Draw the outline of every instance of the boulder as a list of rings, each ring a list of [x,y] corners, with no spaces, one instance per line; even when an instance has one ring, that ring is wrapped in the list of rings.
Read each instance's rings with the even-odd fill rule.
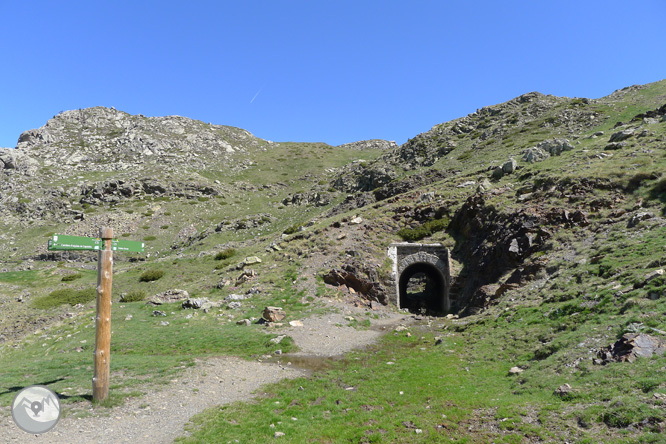
[[[653,218],[654,218],[654,214],[650,212],[641,212],[634,215],[629,219],[627,227],[631,228],[639,224],[639,222]]]
[[[187,300],[183,301],[182,306],[183,309],[188,309],[190,308],[195,309],[199,309],[203,307],[208,301],[208,299],[204,298],[188,298]]]
[[[522,154],[523,154],[522,160],[529,163],[533,163],[542,161],[551,156],[540,148],[537,147],[527,148],[527,149],[523,150]]]
[[[249,256],[251,257],[246,257],[243,262],[244,262],[245,265],[251,265],[259,263],[263,262],[262,261],[258,256]]]
[[[629,138],[633,136],[636,129],[632,128],[627,128],[627,129],[617,132],[611,135],[609,142],[620,142]]]
[[[573,150],[573,145],[566,139],[552,139],[548,140],[545,140],[536,145],[536,148],[542,151],[546,152],[552,156],[559,155],[564,151]]]
[[[507,174],[511,174],[512,173],[516,170],[517,166],[517,162],[514,158],[509,158],[509,160],[503,164],[502,169],[503,173]]]
[[[627,142],[611,142],[606,145],[604,149],[607,150],[618,150],[622,149],[628,145]]]
[[[178,289],[172,289],[155,295],[150,298],[147,303],[155,305],[160,305],[166,303],[181,301],[189,298],[189,294],[187,291]]]
[[[594,362],[602,365],[612,361],[633,363],[637,358],[648,358],[654,355],[663,355],[666,350],[666,342],[656,337],[641,333],[626,333],[616,342],[611,346],[606,347],[600,350],[597,354],[598,358]]]
[[[263,315],[262,315],[265,320],[269,322],[278,322],[282,320],[286,317],[284,310],[280,307],[269,306],[264,308]]]

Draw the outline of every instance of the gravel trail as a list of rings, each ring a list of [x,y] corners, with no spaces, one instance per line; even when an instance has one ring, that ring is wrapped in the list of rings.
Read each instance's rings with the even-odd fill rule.
[[[367,346],[373,343],[382,335],[384,330],[408,319],[403,315],[381,311],[378,319],[372,319],[372,328],[365,330],[347,327],[348,321],[347,317],[361,314],[366,311],[345,306],[344,311],[303,319],[303,326],[282,328],[279,333],[291,336],[300,349],[298,353],[280,356],[278,362],[247,361],[232,357],[220,357],[197,361],[195,366],[189,368],[175,380],[141,397],[131,399],[121,406],[110,409],[89,409],[89,416],[80,418],[64,415],[54,429],[42,435],[31,435],[22,431],[14,424],[9,407],[4,407],[0,413],[0,442],[85,444],[98,443],[171,443],[176,437],[184,435],[184,426],[191,417],[207,408],[251,399],[263,385],[276,382],[283,379],[309,375],[310,371],[290,364],[289,357],[318,357],[339,356],[353,349]]]

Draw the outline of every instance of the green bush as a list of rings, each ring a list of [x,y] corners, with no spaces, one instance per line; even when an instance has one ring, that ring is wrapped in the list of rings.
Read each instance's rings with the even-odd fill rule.
[[[227,248],[215,254],[215,260],[224,260],[232,257],[236,254],[236,250],[233,248]]]
[[[61,280],[63,282],[70,282],[80,278],[83,276],[79,273],[74,273],[76,274],[71,274],[63,276]]]
[[[290,235],[299,231],[302,226],[303,225],[298,224],[294,224],[296,225],[293,225],[284,230],[284,234]]]
[[[121,298],[122,302],[133,302],[142,301],[145,299],[146,295],[145,291],[141,290],[136,290],[128,293]]]
[[[144,242],[145,241],[151,241],[156,240],[156,236],[150,235],[143,237]]]
[[[56,290],[47,295],[34,300],[32,305],[36,308],[43,309],[51,308],[66,304],[73,305],[79,304],[84,304],[96,299],[96,292],[94,288],[90,288],[82,290],[66,289]]]
[[[155,281],[163,277],[164,273],[161,269],[156,269],[158,270],[148,270],[146,271],[141,275],[139,280],[142,282],[148,282]]]
[[[441,219],[435,219],[428,221],[422,225],[415,228],[403,228],[396,233],[405,241],[417,241],[443,230],[448,227],[449,221],[446,217]]]

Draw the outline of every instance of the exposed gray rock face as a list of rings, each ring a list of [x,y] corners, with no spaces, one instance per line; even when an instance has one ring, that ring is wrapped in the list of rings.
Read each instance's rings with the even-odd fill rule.
[[[537,148],[549,153],[551,156],[560,155],[562,152],[572,150],[574,149],[573,145],[566,139],[553,139],[551,140],[546,140],[537,144],[536,148]]]
[[[331,200],[329,193],[313,191],[310,192],[298,193],[288,196],[282,200],[282,205],[312,205],[316,207],[325,206],[329,204]]]
[[[333,187],[341,191],[347,192],[370,191],[383,186],[394,180],[397,176],[395,169],[389,165],[380,163],[375,163],[369,166],[357,163],[351,167],[347,173],[338,177],[333,183]]]
[[[529,163],[533,163],[542,161],[551,156],[541,148],[533,147],[523,150],[522,154],[523,154],[522,160]]]
[[[137,169],[142,164],[158,164],[164,167],[187,164],[195,166],[200,163],[198,157],[217,158],[221,162],[228,161],[234,154],[245,152],[246,147],[266,142],[241,129],[225,126],[208,124],[178,116],[156,117],[135,116],[110,108],[97,107],[79,110],[66,111],[49,120],[45,126],[22,133],[17,144],[16,151],[41,160],[45,166],[57,165],[59,169],[75,169],[79,171],[99,171]]]
[[[363,150],[376,149],[387,150],[397,148],[398,146],[395,141],[390,141],[379,139],[373,139],[369,140],[360,141],[339,145],[338,148],[341,148],[357,150]]]
[[[16,149],[2,148],[0,150],[0,170],[15,170],[30,176],[35,174],[39,167],[39,162],[27,154]]]

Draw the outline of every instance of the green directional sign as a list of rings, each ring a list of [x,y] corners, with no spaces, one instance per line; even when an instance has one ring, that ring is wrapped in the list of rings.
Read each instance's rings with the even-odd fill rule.
[[[113,239],[111,249],[114,251],[142,252],[144,252],[144,243],[142,242],[123,240]]]
[[[102,239],[98,238],[92,238],[76,236],[62,235],[56,234],[49,240],[47,249],[51,251],[66,250],[91,250],[98,251],[104,249],[104,243]],[[145,243],[125,240],[112,239],[111,246],[111,251],[144,252]]]
[[[48,246],[48,250],[98,250],[103,249],[103,241],[98,238],[92,238],[76,236],[62,235],[55,234],[49,241]]]

